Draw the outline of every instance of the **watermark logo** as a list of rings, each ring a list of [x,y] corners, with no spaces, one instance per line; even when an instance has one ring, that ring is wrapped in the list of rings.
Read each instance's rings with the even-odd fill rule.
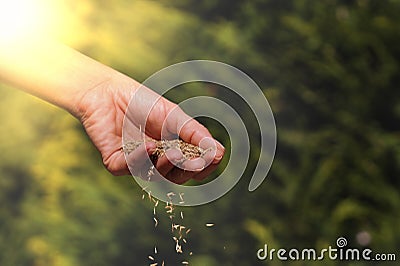
[[[280,248],[281,249],[269,248],[266,243],[263,248],[259,249],[256,254],[259,260],[266,260],[295,261],[299,260],[304,261],[320,261],[327,259],[327,260],[340,261],[396,261],[396,253],[374,253],[370,248],[360,249],[347,247],[348,243],[346,238],[340,236],[336,241],[336,247],[329,246],[318,251],[318,250],[311,248],[300,249],[294,248],[290,249]]]
[[[343,237],[339,237],[336,242],[337,247],[341,248],[347,246],[347,239]]]
[[[133,124],[138,128],[145,129],[148,122],[149,115],[158,99],[154,99],[148,107],[146,114],[141,114],[142,120],[135,118],[137,111],[136,106],[146,101],[146,97],[140,97],[148,93],[146,88],[150,88],[162,96],[172,89],[180,85],[191,82],[200,82],[222,86],[237,94],[251,109],[256,119],[254,123],[258,125],[260,136],[260,144],[257,148],[260,152],[258,161],[249,183],[248,191],[254,191],[265,179],[273,161],[276,145],[276,131],[275,122],[271,108],[263,92],[250,77],[235,67],[220,62],[203,60],[196,60],[179,63],[165,68],[148,78],[136,92],[127,109],[123,127],[123,143],[127,142],[136,137],[132,132]],[[250,156],[250,135],[239,113],[238,107],[230,105],[216,97],[204,96],[196,96],[181,102],[177,105],[192,117],[206,117],[218,121],[226,130],[230,138],[231,150],[229,160],[223,172],[216,178],[208,183],[197,186],[188,186],[175,184],[164,178],[158,178],[158,182],[150,182],[136,175],[139,166],[127,160],[128,166],[137,183],[146,191],[157,199],[178,205],[191,206],[205,204],[221,197],[234,187],[242,176],[248,164]],[[177,195],[185,195],[185,200],[181,201],[178,197],[172,198],[167,196],[169,192],[173,192]],[[161,176],[155,168],[151,174]]]

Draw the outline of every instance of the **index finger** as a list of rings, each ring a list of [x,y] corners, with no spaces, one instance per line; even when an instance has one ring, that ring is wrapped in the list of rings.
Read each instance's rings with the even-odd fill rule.
[[[167,130],[169,134],[177,134],[184,141],[195,145],[200,146],[204,149],[215,147],[215,153],[213,163],[218,163],[222,159],[225,149],[218,141],[214,139],[206,127],[205,127],[193,118],[187,115],[179,106],[175,106],[169,113],[166,119],[165,123],[163,127]]]

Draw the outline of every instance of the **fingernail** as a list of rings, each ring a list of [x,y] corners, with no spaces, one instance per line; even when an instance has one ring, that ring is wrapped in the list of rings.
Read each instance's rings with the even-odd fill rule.
[[[225,150],[225,147],[217,140],[214,141],[218,144],[216,145],[219,145],[219,147]]]
[[[202,168],[195,169],[192,171],[199,172],[201,171],[204,170],[205,167],[200,167]]]
[[[222,154],[221,156],[216,157],[213,159],[219,161],[223,158]]]

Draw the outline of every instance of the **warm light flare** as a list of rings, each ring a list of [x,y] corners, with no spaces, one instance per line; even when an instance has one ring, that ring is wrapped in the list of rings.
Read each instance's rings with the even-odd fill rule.
[[[29,33],[37,30],[39,25],[38,24],[40,16],[39,11],[38,5],[34,1],[24,0],[2,0],[0,3],[0,33],[3,38],[12,38],[21,34]]]
[[[51,68],[49,68],[54,62],[55,57],[59,61],[67,60],[57,39],[57,35],[63,32],[60,26],[63,21],[63,14],[60,7],[61,0],[0,0],[0,77],[1,81],[7,81],[21,87],[25,86],[24,80],[34,80],[42,75],[46,75],[51,76]]]
[[[71,45],[78,44],[85,40],[87,35],[87,30],[85,33],[85,19],[92,10],[92,3],[89,1],[67,0],[0,0],[0,44],[7,42],[9,45],[16,42],[29,39],[52,38]]]
[[[55,4],[59,1],[53,0],[0,0],[0,35],[1,41],[11,40],[19,36],[29,35],[33,36],[38,35],[46,35],[49,33],[54,31],[54,27],[57,25],[58,19],[55,10]]]

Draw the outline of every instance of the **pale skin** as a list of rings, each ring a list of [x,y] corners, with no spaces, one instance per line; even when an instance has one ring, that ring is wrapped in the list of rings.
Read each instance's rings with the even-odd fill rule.
[[[44,39],[31,38],[24,36],[24,38],[4,41],[0,45],[0,79],[44,100],[62,108],[68,111],[80,121],[91,140],[100,153],[106,168],[114,175],[121,175],[130,174],[126,161],[137,168],[144,167],[144,162],[153,151],[155,147],[154,142],[147,142],[128,155],[125,160],[125,153],[121,150],[123,122],[126,110],[131,99],[140,87],[140,95],[135,100],[131,120],[142,119],[149,105],[155,105],[148,116],[145,129],[133,122],[129,126],[129,130],[139,139],[141,135],[139,129],[143,131],[148,138],[160,139],[163,125],[172,134],[178,134],[181,139],[194,145],[215,146],[215,151],[211,156],[195,159],[185,162],[184,170],[177,167],[171,161],[178,160],[182,156],[179,152],[172,150],[157,160],[155,167],[164,177],[176,183],[181,184],[191,179],[202,180],[215,170],[224,155],[224,148],[220,143],[213,139],[209,131],[202,125],[187,115],[173,103],[150,89],[140,86],[139,82],[72,49],[55,41]],[[169,114],[173,110],[175,111],[166,119]]]

